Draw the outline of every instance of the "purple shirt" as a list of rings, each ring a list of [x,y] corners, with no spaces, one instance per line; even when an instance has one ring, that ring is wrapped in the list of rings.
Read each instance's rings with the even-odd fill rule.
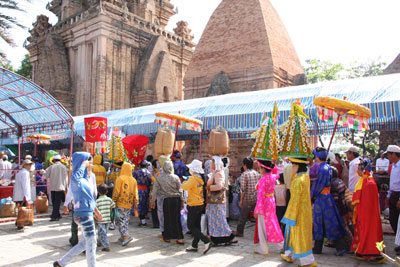
[[[317,178],[317,173],[319,169],[320,164],[317,162],[315,162],[311,168],[309,170],[309,175],[310,179],[314,179]]]

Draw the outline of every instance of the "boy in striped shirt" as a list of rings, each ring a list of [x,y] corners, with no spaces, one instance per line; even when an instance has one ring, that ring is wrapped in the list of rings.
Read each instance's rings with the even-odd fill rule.
[[[115,203],[106,195],[108,190],[107,185],[103,184],[101,184],[98,188],[99,197],[96,201],[96,205],[98,210],[99,210],[102,215],[102,220],[97,222],[98,224],[98,237],[102,246],[105,247],[101,250],[103,251],[110,251],[109,240],[108,242],[107,231],[109,226],[111,222],[111,209],[115,207]]]

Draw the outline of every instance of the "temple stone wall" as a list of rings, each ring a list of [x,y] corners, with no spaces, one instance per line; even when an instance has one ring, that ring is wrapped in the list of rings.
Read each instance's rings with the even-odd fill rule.
[[[386,151],[388,145],[396,145],[400,146],[400,132],[398,131],[381,130],[380,132],[379,143],[379,150],[383,150]]]
[[[97,1],[53,0],[48,8],[59,17],[59,21],[55,26],[48,24],[48,18],[42,15],[33,26],[27,45],[33,66],[33,80],[49,92],[66,107],[72,115],[79,115],[140,106],[183,99],[183,76],[192,57],[194,44],[187,23],[180,21],[172,34],[164,29],[173,13],[173,5],[166,0],[139,1],[133,2],[129,0],[109,1],[101,0]]]

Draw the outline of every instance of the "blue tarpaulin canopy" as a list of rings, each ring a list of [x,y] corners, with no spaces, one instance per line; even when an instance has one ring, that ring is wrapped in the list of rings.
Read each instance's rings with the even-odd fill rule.
[[[27,79],[3,68],[0,68],[0,133],[1,137],[12,135],[20,136],[33,133],[42,133],[58,131],[64,131],[73,127],[73,118],[65,108],[46,91]]]
[[[198,119],[203,121],[203,132],[207,132],[219,125],[228,130],[232,138],[248,138],[250,133],[258,129],[263,114],[272,112],[275,102],[277,103],[280,113],[279,122],[284,123],[289,115],[291,107],[291,102],[297,99],[304,105],[305,111],[311,118],[309,125],[311,131],[318,134],[330,134],[333,129],[333,124],[319,120],[313,99],[318,96],[329,96],[341,99],[346,96],[348,101],[366,106],[371,109],[372,116],[369,122],[371,129],[388,129],[399,130],[400,108],[399,104],[400,96],[400,74],[392,74],[373,77],[354,79],[306,85],[231,94],[166,103],[127,109],[103,112],[75,117],[75,130],[78,135],[85,136],[84,118],[94,116],[107,117],[109,130],[117,126],[127,135],[139,134],[154,137],[160,125],[154,123],[156,112],[178,113]],[[184,131],[179,131],[178,141],[188,136],[197,137],[196,132]],[[349,130],[339,127],[339,133]]]

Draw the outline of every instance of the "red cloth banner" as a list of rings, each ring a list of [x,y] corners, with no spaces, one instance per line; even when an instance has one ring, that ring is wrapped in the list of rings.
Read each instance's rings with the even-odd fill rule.
[[[141,135],[131,135],[133,136],[128,136],[122,139],[122,141],[125,151],[126,155],[131,162],[137,166],[144,158],[146,153],[147,145],[149,141],[149,138],[145,136]]]
[[[84,118],[85,126],[85,130],[86,142],[92,142],[90,143],[101,142],[106,142],[107,140],[107,118],[101,117],[87,117],[89,118]]]

